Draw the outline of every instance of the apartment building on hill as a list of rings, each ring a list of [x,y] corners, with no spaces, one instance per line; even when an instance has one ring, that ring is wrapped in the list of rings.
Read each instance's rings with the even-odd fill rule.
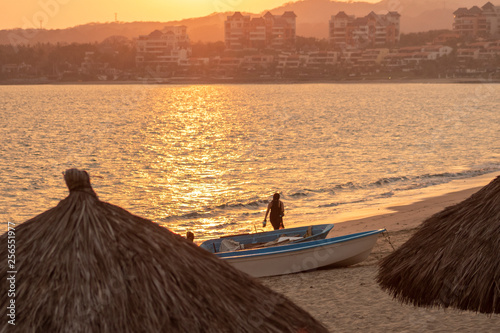
[[[181,62],[189,58],[191,54],[191,48],[186,26],[167,26],[161,30],[156,30],[147,35],[142,35],[137,39],[136,48],[136,65],[140,67],[145,66],[155,67],[160,72],[162,67],[167,67],[171,65],[177,65]]]
[[[235,12],[232,16],[228,16],[225,22],[225,40],[226,48],[232,50],[255,49],[270,49],[283,50],[293,48],[295,43],[296,29],[296,14],[290,10],[279,16],[274,15],[268,12],[262,17],[251,18],[250,16],[244,16],[239,12]]]
[[[389,45],[398,43],[400,38],[400,14],[396,12],[390,12],[384,15],[376,15],[373,11],[364,17],[356,17],[353,15],[347,15],[343,10],[335,15],[331,16],[329,23],[329,39],[331,44],[337,47],[344,48],[370,46]]]
[[[459,8],[453,13],[454,17],[453,30],[462,37],[466,37],[475,38],[479,37],[486,38],[500,38],[500,6],[494,6],[490,1],[480,8],[478,6],[474,6],[469,9],[465,8]]]

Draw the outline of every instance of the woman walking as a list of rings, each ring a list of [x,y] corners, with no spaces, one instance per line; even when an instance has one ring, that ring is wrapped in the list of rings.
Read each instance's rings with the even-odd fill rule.
[[[282,201],[280,199],[280,194],[276,192],[273,196],[273,201],[269,202],[266,213],[263,225],[265,226],[267,221],[267,217],[270,210],[271,211],[270,216],[270,221],[274,229],[275,230],[284,228],[283,222],[284,210],[284,205]]]

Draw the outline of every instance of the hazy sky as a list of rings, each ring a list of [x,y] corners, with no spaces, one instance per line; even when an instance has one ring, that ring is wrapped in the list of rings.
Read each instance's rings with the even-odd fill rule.
[[[0,11],[0,29],[19,28],[27,28],[40,27],[40,19],[44,28],[52,29],[57,28],[64,28],[92,22],[107,22],[115,20],[115,13],[117,13],[119,21],[167,21],[204,16],[214,12],[233,11],[243,11],[258,13],[264,10],[273,8],[285,3],[294,1],[286,0],[160,0],[13,0],[2,0]],[[381,0],[363,0],[367,2],[377,2]]]

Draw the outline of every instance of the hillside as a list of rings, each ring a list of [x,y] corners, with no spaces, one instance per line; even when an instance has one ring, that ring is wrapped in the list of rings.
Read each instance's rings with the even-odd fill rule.
[[[122,22],[100,23],[91,23],[70,28],[65,29],[37,30],[24,30],[20,29],[10,30],[0,30],[0,44],[23,43],[44,43],[49,42],[54,43],[58,42],[65,43],[87,43],[100,42],[108,37],[117,35],[126,37],[130,39],[136,38],[140,35],[148,34],[157,29],[161,29],[167,25],[186,25],[188,28],[188,32],[192,41],[202,41],[209,42],[223,40],[223,23],[226,16],[223,14],[213,14],[205,17],[189,19],[179,21],[161,22]]]
[[[451,29],[453,18],[453,12],[460,7],[470,7],[474,5],[483,6],[488,0],[389,0],[384,0],[374,4],[363,2],[344,2],[324,0],[300,0],[302,1],[291,2],[284,5],[270,10],[274,14],[280,15],[285,11],[294,11],[297,15],[297,35],[307,37],[327,38],[328,34],[328,22],[331,16],[340,11],[345,11],[348,15],[365,16],[371,11],[378,13],[384,13],[388,11],[398,11],[401,15],[401,32],[406,33],[442,29]],[[79,43],[100,42],[108,37],[118,35],[132,39],[151,32],[156,29],[160,29],[166,25],[186,25],[192,42],[200,41],[211,42],[224,40],[223,25],[227,15],[231,15],[233,13],[215,13],[204,17],[166,22],[133,22],[91,23],[64,29],[42,30],[28,31],[19,29],[13,30],[0,30],[0,44],[13,44],[47,42]],[[262,12],[248,15],[260,16],[266,12]]]

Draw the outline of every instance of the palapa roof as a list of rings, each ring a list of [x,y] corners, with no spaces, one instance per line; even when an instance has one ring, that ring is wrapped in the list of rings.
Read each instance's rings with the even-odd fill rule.
[[[426,307],[440,306],[491,314],[500,312],[500,176],[489,184],[461,203],[447,208],[424,221],[417,232],[397,250],[383,259],[380,263],[377,279],[380,286],[400,301]]]
[[[146,219],[133,215],[119,207],[100,201],[90,185],[88,173],[71,168],[63,175],[71,193],[55,207],[15,227],[16,283],[16,329],[20,332],[300,332],[328,332],[323,326],[291,301],[178,235]],[[0,256],[7,258],[7,232],[0,237]],[[0,262],[0,277],[4,282],[7,278],[7,259]],[[9,302],[8,293],[3,291],[0,295],[0,305],[5,310]],[[6,320],[1,320],[0,331],[7,331],[11,328]]]

